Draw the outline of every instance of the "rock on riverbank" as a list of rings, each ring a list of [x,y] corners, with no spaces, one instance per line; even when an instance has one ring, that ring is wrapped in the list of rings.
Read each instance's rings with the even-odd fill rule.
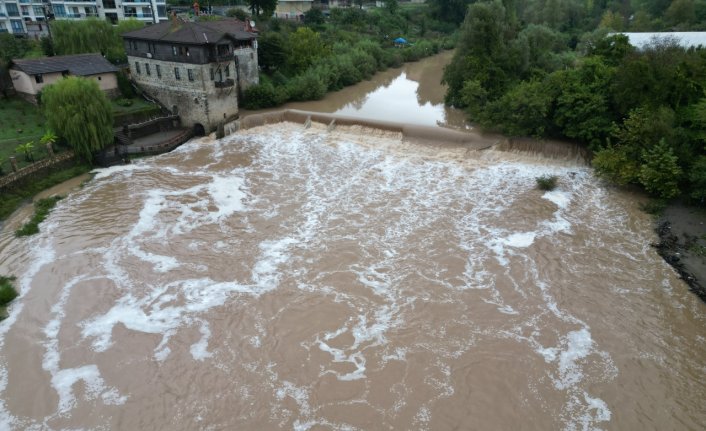
[[[657,227],[657,232],[659,236],[659,243],[654,245],[661,256],[678,271],[681,277],[689,286],[690,290],[706,302],[706,210],[687,207],[680,204],[676,204],[668,207],[658,222]]]

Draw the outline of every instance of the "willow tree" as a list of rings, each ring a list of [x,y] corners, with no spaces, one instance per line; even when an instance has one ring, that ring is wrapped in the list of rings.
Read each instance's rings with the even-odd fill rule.
[[[68,77],[44,88],[42,95],[42,101],[49,128],[68,142],[78,156],[91,163],[93,154],[113,142],[113,114],[110,102],[94,80],[78,77]]]
[[[125,62],[127,60],[121,35],[126,32],[144,27],[144,23],[133,19],[120,21],[118,25],[114,26],[104,20],[94,19],[72,21],[68,20],[58,20],[50,22],[53,38],[54,48],[57,55],[63,55],[87,53],[101,53],[110,61],[116,64]]]

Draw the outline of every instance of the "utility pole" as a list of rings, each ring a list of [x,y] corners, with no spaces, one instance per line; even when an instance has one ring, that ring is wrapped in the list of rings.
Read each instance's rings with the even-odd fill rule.
[[[48,34],[50,42],[51,52],[52,56],[56,55],[53,42],[53,37],[51,32],[51,28],[48,15],[47,12],[50,6],[47,2],[42,4],[42,9],[44,17],[44,20],[47,26]]]

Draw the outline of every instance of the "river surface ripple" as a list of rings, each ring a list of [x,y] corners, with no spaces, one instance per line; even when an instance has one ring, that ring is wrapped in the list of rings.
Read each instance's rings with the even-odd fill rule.
[[[171,153],[98,172],[92,181],[60,202],[34,238],[16,239],[7,231],[0,236],[0,273],[15,273],[21,294],[0,326],[0,429],[435,429],[646,429],[702,429],[705,422],[705,307],[652,249],[652,220],[638,209],[635,195],[605,187],[584,165],[491,150],[478,152],[404,142],[398,135],[354,127],[333,130],[286,123],[254,129],[215,141],[205,138],[193,140]],[[559,188],[549,193],[536,190],[534,178],[544,173],[559,176]]]

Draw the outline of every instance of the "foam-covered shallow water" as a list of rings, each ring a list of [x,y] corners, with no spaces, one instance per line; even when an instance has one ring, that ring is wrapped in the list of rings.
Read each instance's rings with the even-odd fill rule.
[[[85,187],[62,200],[34,238],[19,240],[4,232],[0,238],[0,272],[16,274],[21,295],[1,324],[0,427],[4,429],[568,429],[701,429],[706,420],[704,309],[649,246],[654,239],[649,218],[638,210],[633,196],[604,187],[584,165],[492,151],[477,152],[402,142],[397,135],[359,128],[326,131],[323,127],[280,124],[246,131],[219,141],[193,140],[172,153],[101,171]],[[535,188],[535,176],[558,175],[559,189],[544,193]]]

